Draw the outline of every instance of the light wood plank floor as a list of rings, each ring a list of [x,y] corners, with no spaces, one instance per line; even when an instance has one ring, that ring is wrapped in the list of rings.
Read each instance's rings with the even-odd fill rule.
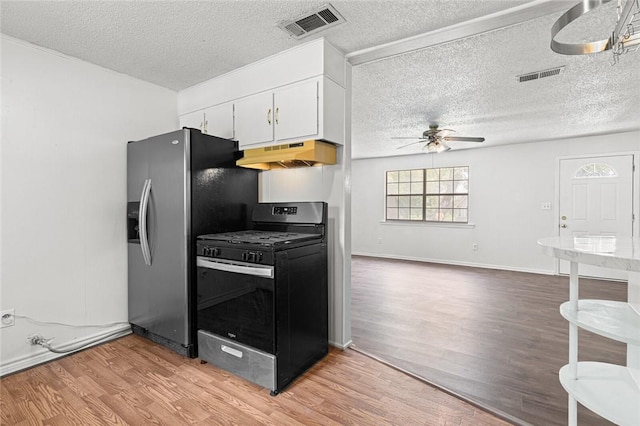
[[[354,351],[332,349],[328,355],[278,396],[272,398],[267,390],[195,359],[187,359],[135,335],[122,338],[0,379],[0,424],[5,425],[180,425],[184,424],[205,425],[231,424],[246,425],[401,425],[507,425],[500,420],[477,408]]]
[[[568,277],[564,277],[354,256],[352,264],[352,338],[357,348],[479,403],[528,423],[536,425],[567,425],[567,396],[558,380],[557,371],[568,362],[568,324],[559,313],[559,305],[568,299]],[[601,361],[625,365],[626,346],[580,329],[579,336],[579,356],[581,360]],[[579,297],[615,300],[626,300],[626,283],[581,279]],[[580,406],[579,425],[605,425],[610,423]]]

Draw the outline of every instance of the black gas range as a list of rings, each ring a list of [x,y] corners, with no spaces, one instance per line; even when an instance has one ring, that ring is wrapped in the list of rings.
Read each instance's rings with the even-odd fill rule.
[[[260,203],[254,208],[252,229],[218,234],[200,235],[197,240],[197,306],[198,350],[200,358],[270,389],[274,395],[326,354],[328,350],[327,244],[326,239],[327,205],[323,202],[302,202],[298,203]]]

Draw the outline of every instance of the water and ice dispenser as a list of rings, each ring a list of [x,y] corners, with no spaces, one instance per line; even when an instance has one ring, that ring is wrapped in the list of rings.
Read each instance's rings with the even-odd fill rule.
[[[139,214],[140,202],[128,202],[127,207],[127,238],[129,243],[140,243],[139,226]]]

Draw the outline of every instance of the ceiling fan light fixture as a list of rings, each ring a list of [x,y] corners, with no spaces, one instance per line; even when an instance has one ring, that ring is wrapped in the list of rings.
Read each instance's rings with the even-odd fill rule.
[[[428,142],[425,148],[428,153],[440,153],[448,150],[450,148],[445,145],[437,141],[431,141],[429,142]]]
[[[424,143],[422,150],[431,153],[439,153],[447,151],[451,149],[446,142],[452,141],[457,142],[482,142],[486,139],[482,137],[473,137],[447,136],[454,130],[448,129],[438,129],[438,125],[430,125],[428,130],[424,131],[421,138],[403,137],[392,137],[392,139],[418,139],[417,141],[398,147],[398,149],[419,143]]]

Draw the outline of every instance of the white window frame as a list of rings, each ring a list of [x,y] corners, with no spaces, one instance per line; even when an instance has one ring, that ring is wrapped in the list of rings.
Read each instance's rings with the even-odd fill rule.
[[[421,224],[469,225],[469,202],[470,198],[469,175],[469,166],[451,166],[430,168],[390,170],[386,171],[384,181],[385,188],[384,193],[384,222],[390,223]],[[422,171],[421,193],[415,192],[417,181],[413,181],[413,172]],[[414,204],[415,197],[421,197],[421,219],[411,219],[417,208]],[[411,174],[410,180],[399,182],[400,173]],[[400,206],[400,197],[410,198],[409,206]],[[464,220],[456,219],[455,211],[464,213]],[[401,209],[409,211],[408,217],[400,218]],[[399,185],[409,185],[409,192],[402,192]],[[427,178],[429,174],[433,177],[433,170],[437,170],[437,180]],[[432,189],[435,182],[437,182],[437,191],[428,191],[429,182]],[[390,197],[398,197],[393,206],[389,206]],[[433,214],[435,209],[439,219],[434,220],[427,213]],[[397,173],[398,179],[392,181],[389,173]],[[431,198],[431,209],[427,204],[427,197]],[[437,207],[433,207],[433,198],[437,198]],[[451,175],[447,175],[442,180],[443,170]],[[448,204],[443,208],[441,203],[446,200]],[[390,189],[394,185],[398,186],[395,191]],[[394,209],[398,214],[392,214]],[[455,202],[459,203],[457,209]]]

